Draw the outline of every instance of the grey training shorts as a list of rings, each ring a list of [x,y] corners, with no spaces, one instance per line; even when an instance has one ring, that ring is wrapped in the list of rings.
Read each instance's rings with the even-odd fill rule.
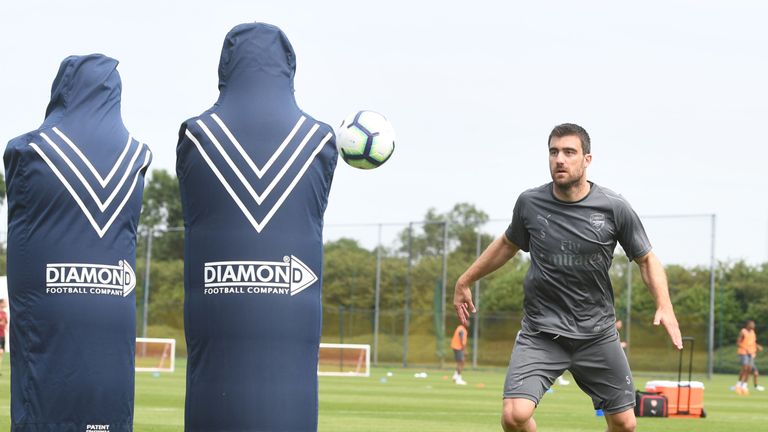
[[[464,350],[461,350],[453,349],[454,354],[454,358],[456,362],[463,362],[464,360]]]
[[[626,356],[621,346],[617,332],[610,332],[592,339],[574,339],[543,332],[533,333],[520,331],[517,336],[513,350],[504,386],[504,398],[523,398],[531,400],[538,405],[544,394],[559,376],[566,370],[570,370],[578,386],[591,397],[595,409],[600,409],[609,414],[619,413],[635,406],[635,391],[630,370]]]
[[[739,355],[740,359],[740,364],[743,366],[748,366],[752,368],[755,368],[755,361],[754,356],[753,356],[749,354],[741,354]]]

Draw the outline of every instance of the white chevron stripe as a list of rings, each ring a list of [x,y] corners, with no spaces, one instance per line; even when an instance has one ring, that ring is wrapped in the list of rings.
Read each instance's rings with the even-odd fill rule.
[[[247,208],[217,167],[209,157],[196,137],[187,129],[184,134],[193,142],[203,158],[209,166],[225,189],[229,194],[256,231],[260,233],[268,223],[280,207],[302,177],[317,155],[332,136],[329,132],[321,141],[312,153],[300,170],[280,197],[260,223],[256,219]],[[297,154],[295,151],[291,160],[285,165],[288,166],[296,159]],[[305,146],[311,135],[309,134],[303,141],[301,147]],[[317,123],[310,132],[313,134],[318,126]]]
[[[240,170],[238,169],[229,155],[223,148],[217,139],[208,128],[201,120],[197,120],[197,123],[208,137],[209,139],[214,145],[225,160],[228,165],[234,172],[236,174],[240,181],[257,203],[261,204],[262,198],[253,188],[249,182],[244,177]]]
[[[137,170],[130,188],[119,205],[110,218],[105,226],[102,230],[100,237],[106,232],[117,217],[121,212],[123,208],[126,204],[130,198],[138,182],[138,179],[142,171],[148,167],[150,160],[150,153],[148,149],[147,151],[142,166]]]
[[[277,175],[264,191],[263,196],[265,199],[282,178],[293,164],[301,152],[306,146],[308,142],[319,128],[319,126],[316,122],[311,128],[289,159],[283,166]],[[313,153],[310,160],[314,158],[315,153]]]
[[[101,239],[106,233],[130,197],[137,183],[141,171],[148,166],[150,158],[150,152],[147,148],[143,165],[137,171],[132,184],[129,190],[104,227],[100,227],[89,210],[80,197],[56,166],[47,156],[38,145],[34,143],[28,144],[36,151],[51,169],[61,182],[76,202]]]
[[[317,155],[331,138],[332,134],[329,132],[320,142],[317,147],[316,147],[299,172],[294,178],[288,187],[275,204],[262,222],[262,226],[266,225],[288,196],[303,176]]]
[[[261,205],[294,162],[319,127],[319,124],[314,124],[310,130],[305,136],[299,145],[294,151],[290,158],[271,182],[261,195],[256,192],[249,181],[245,177],[242,172],[224,149],[218,140],[212,133],[202,120],[197,120],[197,123],[217,149],[228,165],[236,175],[243,185],[248,191],[257,204]]]
[[[121,164],[127,153],[131,143],[132,139],[131,135],[129,134],[125,147],[109,173],[106,178],[102,178],[90,161],[80,150],[71,139],[70,139],[56,127],[53,127],[52,130],[67,143],[72,150],[76,153],[97,179],[104,189]]]
[[[304,122],[306,117],[302,115],[293,128],[267,162],[262,169],[259,169],[249,156],[236,138],[220,117],[215,112],[210,116],[219,126],[228,138],[236,148],[240,154],[256,175],[260,179],[262,178],[293,138]]]
[[[187,129],[185,132],[186,136],[194,143],[204,160],[209,166],[243,213],[256,230],[259,232],[261,231],[261,226],[250,213],[218,169],[209,157],[202,147],[200,143],[192,133]]]
[[[78,178],[96,203],[102,213],[109,206],[119,191],[123,186],[130,173],[130,169],[126,169],[119,183],[114,187],[112,192],[106,201],[102,202],[92,188],[90,183],[84,177],[80,171],[63,151],[44,133],[40,133],[40,136],[56,151]],[[132,167],[139,155],[142,148],[142,144],[138,143],[137,147],[129,163],[128,167]]]

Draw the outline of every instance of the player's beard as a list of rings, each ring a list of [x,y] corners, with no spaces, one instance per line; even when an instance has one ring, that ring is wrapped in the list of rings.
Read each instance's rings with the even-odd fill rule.
[[[553,183],[560,193],[568,194],[572,189],[582,183],[585,176],[585,170],[582,168],[572,176],[564,180],[559,181],[555,179],[555,174],[552,175],[553,179]]]

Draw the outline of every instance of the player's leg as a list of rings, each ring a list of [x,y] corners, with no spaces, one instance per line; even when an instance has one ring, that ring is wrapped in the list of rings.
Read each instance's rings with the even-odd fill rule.
[[[752,369],[753,381],[754,386],[755,390],[760,391],[764,391],[765,389],[764,387],[758,384],[759,371],[756,365],[754,365]]]
[[[750,371],[750,367],[748,364],[744,364],[741,368],[739,382],[744,383],[748,381],[748,379]]]
[[[501,423],[505,432],[536,432],[536,423],[533,419],[535,408],[545,393],[570,364],[570,354],[553,340],[554,335],[543,333],[530,334],[519,331],[513,350],[504,386],[504,398]]]
[[[467,383],[463,379],[461,375],[463,370],[464,362],[464,351],[460,350],[454,349],[454,357],[456,364],[456,369],[453,378],[454,382],[459,385],[466,385]]]
[[[537,404],[531,400],[523,398],[506,398],[503,400],[502,421],[502,427],[505,432],[536,432],[536,424],[533,418],[533,414]]]
[[[737,382],[735,388],[736,394],[742,394],[743,392],[744,384],[749,376],[745,372],[745,370],[748,366],[748,356],[740,354],[739,357],[740,368]]]
[[[459,355],[456,349],[453,349],[454,356],[454,360],[456,364],[456,366],[452,379],[455,381],[459,375],[460,374],[459,369],[459,364],[458,366],[459,360]]]
[[[622,412],[611,414],[606,414],[607,430],[609,432],[632,431],[636,431],[636,420],[633,409],[630,408]]]
[[[741,368],[738,387],[736,391],[740,394],[749,394],[748,385],[749,377],[751,373],[752,369],[752,365],[754,364],[752,356],[748,354],[741,356]]]
[[[578,386],[592,398],[594,408],[604,410],[608,431],[613,432],[635,431],[636,421],[633,410],[635,403],[634,386],[632,376],[627,359],[616,333],[610,333],[591,340],[583,341],[574,341],[575,346],[572,358],[571,372]]]

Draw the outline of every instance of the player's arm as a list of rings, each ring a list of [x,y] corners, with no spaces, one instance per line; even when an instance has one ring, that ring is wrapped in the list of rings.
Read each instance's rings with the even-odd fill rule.
[[[518,246],[508,240],[505,234],[494,240],[476,260],[458,279],[455,287],[454,304],[459,320],[465,326],[469,326],[469,321],[470,313],[476,313],[476,309],[473,303],[470,287],[473,283],[491,273],[499,268],[512,258],[519,250]]]
[[[737,345],[742,343],[743,340],[745,336],[745,332],[744,329],[741,329],[737,338]]]
[[[673,343],[678,349],[682,349],[682,338],[677,319],[674,312],[669,293],[668,284],[664,268],[654,253],[651,251],[644,255],[635,259],[635,261],[640,268],[641,275],[644,282],[655,301],[656,309],[653,324],[657,326],[661,324],[664,326]]]

